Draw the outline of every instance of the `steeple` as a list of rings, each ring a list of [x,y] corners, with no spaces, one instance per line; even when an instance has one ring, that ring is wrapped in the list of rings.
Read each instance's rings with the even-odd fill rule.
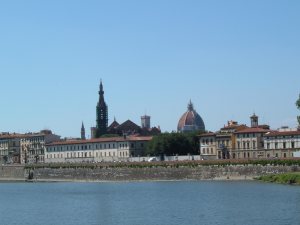
[[[99,99],[98,106],[104,106],[105,104],[104,96],[104,92],[103,88],[102,79],[100,81]]]
[[[96,121],[97,127],[96,125],[97,130],[96,134],[96,138],[98,138],[107,133],[108,123],[108,108],[106,103],[104,99],[104,91],[102,81],[101,79],[100,84],[99,97],[99,101],[96,108],[96,117],[97,117]]]
[[[81,139],[84,140],[86,139],[85,133],[85,129],[84,124],[82,121],[81,134]]]

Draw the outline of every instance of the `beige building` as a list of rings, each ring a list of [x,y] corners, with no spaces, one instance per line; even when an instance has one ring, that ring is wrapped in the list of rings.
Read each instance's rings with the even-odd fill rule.
[[[236,139],[236,147],[234,151],[233,152],[232,158],[241,159],[247,159],[266,158],[266,154],[264,150],[264,135],[269,132],[270,132],[270,130],[257,127],[252,127],[235,133]]]
[[[30,163],[28,164],[37,163],[41,163],[45,162],[45,152],[46,148],[45,145],[52,142],[60,140],[60,136],[54,134],[49,130],[43,130],[43,131],[36,133],[28,133],[22,136],[20,140],[21,152],[20,156],[20,160],[21,164],[25,164]]]
[[[233,158],[235,146],[236,140],[235,142],[236,137],[234,133],[241,130],[245,129],[248,127],[245,125],[239,125],[237,122],[233,121],[228,121],[228,124],[215,133],[209,133],[203,134],[199,136],[200,140],[200,152],[202,159],[228,159]]]
[[[83,162],[104,162],[123,161],[127,161],[131,157],[135,157],[143,155],[146,149],[147,142],[153,138],[149,137],[123,136],[125,137],[99,138],[97,139],[83,140],[63,141],[51,143],[46,145],[46,149],[45,160],[46,163]]]

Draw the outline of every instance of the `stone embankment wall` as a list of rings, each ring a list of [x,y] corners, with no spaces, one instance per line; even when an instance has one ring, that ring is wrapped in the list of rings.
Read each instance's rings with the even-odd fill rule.
[[[33,180],[40,181],[138,181],[147,180],[151,181],[158,180],[237,180],[253,179],[255,177],[271,174],[278,174],[290,172],[300,171],[300,166],[282,166],[238,165],[233,166],[208,166],[188,167],[168,168],[164,167],[152,168],[129,168],[125,167],[117,168],[97,168],[93,169],[87,168],[60,168],[56,169],[52,168],[46,168],[26,169],[22,166],[0,166],[0,180],[27,180],[30,175]]]
[[[93,169],[83,168],[63,168],[59,169],[47,168],[38,168],[30,171],[33,175],[33,180],[66,181],[135,181],[150,180],[148,181],[157,180],[228,180],[239,180],[252,179],[261,175],[285,173],[290,172],[300,171],[300,166],[270,166],[248,165],[245,166],[239,165],[237,166],[200,166],[193,168],[186,167],[172,168],[158,167],[160,168],[97,168]],[[26,174],[30,174],[28,170]]]
[[[24,180],[25,176],[24,166],[0,166],[0,180],[15,180],[13,181],[20,180]]]

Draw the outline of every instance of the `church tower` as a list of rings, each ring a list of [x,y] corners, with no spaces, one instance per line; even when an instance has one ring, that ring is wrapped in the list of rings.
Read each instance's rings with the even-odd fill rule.
[[[251,126],[252,128],[257,127],[258,127],[258,117],[259,116],[255,115],[255,113],[250,117],[251,121]]]
[[[100,86],[99,97],[99,101],[96,108],[96,118],[97,116],[96,123],[96,130],[97,128],[96,134],[96,138],[98,138],[107,133],[108,123],[108,108],[106,103],[105,102],[104,97],[104,93],[102,81],[101,79]]]
[[[85,128],[83,123],[82,121],[81,134],[81,139],[84,140],[86,139],[85,132]]]

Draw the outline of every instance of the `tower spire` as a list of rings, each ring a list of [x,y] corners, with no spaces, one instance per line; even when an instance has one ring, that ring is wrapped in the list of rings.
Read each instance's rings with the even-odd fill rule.
[[[99,101],[96,108],[97,122],[96,120],[97,128],[96,137],[98,138],[103,135],[107,133],[108,123],[108,108],[106,103],[104,99],[104,91],[103,87],[102,78],[100,81],[99,100]]]
[[[85,133],[85,129],[83,121],[82,120],[81,134],[81,139],[84,140],[86,139]]]

